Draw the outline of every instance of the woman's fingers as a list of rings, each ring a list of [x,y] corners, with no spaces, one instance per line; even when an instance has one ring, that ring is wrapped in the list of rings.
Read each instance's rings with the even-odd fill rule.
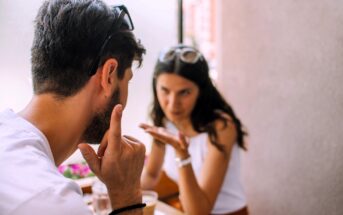
[[[174,147],[178,147],[179,145],[178,139],[175,138],[172,134],[168,133],[165,131],[161,129],[147,129],[146,132],[153,136],[156,139],[166,144],[172,145]]]
[[[153,126],[143,123],[141,123],[140,122],[139,127],[143,129],[147,129],[153,127]]]
[[[152,137],[159,141],[163,143],[168,144],[172,146],[176,149],[180,149],[185,150],[188,148],[188,142],[185,135],[184,135],[180,133],[176,136],[167,131],[165,128],[161,127],[153,126],[143,123],[142,123],[138,126],[145,130],[145,132],[149,133]]]

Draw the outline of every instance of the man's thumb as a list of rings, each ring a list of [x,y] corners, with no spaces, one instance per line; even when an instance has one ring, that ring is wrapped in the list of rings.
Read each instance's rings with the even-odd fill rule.
[[[83,144],[79,144],[78,147],[80,150],[82,154],[82,155],[88,164],[90,168],[93,172],[93,173],[97,175],[100,171],[100,160],[95,152],[92,147],[85,143],[81,143]]]

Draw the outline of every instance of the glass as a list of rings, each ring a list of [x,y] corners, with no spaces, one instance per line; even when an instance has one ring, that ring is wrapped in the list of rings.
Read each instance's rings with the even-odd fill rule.
[[[107,215],[112,211],[111,206],[110,200],[108,194],[106,186],[99,180],[95,180],[92,186],[92,204],[94,211],[96,215]]]
[[[175,47],[168,50],[160,53],[159,60],[161,62],[166,62],[166,63],[171,61],[178,57],[182,62],[190,64],[194,64],[203,59],[203,57],[201,53],[195,49],[190,47],[184,47],[180,46],[182,47]]]
[[[113,6],[112,10],[114,13],[116,17],[112,26],[115,30],[121,30],[132,31],[134,30],[134,26],[131,18],[129,13],[127,9],[124,5],[116,5],[118,6]],[[114,34],[113,32],[111,35],[111,29],[110,29],[98,53],[98,54],[94,60],[91,65],[91,68],[89,72],[89,76],[91,76],[95,74],[100,60],[101,55],[108,43],[111,39]]]
[[[143,190],[142,193],[142,202],[146,204],[146,207],[143,208],[143,215],[154,215],[155,208],[158,200],[158,193],[154,191],[148,190]]]

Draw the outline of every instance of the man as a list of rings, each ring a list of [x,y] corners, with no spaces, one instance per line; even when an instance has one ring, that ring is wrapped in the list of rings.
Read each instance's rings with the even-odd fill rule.
[[[142,214],[140,183],[140,177],[144,162],[145,146],[130,136],[121,136],[121,116],[126,103],[128,88],[128,83],[132,76],[131,65],[135,59],[140,63],[145,50],[132,33],[133,25],[125,6],[109,7],[99,0],[51,0],[43,3],[35,20],[35,31],[32,49],[32,72],[34,95],[29,104],[17,114],[10,110],[0,113],[0,164],[1,168],[0,185],[0,215],[13,214],[50,214],[92,214],[83,201],[80,188],[73,182],[59,174],[57,167],[79,147],[81,152],[93,171],[107,187],[114,215],[121,211],[128,214]],[[86,143],[101,143],[97,153]]]

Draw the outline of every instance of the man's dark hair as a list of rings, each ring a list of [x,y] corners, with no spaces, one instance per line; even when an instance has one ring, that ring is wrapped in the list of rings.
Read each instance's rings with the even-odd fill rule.
[[[35,19],[35,30],[32,48],[32,71],[34,94],[53,93],[62,98],[74,95],[87,83],[91,76],[89,75],[92,64],[99,54],[101,53],[99,67],[110,57],[114,57],[118,62],[117,74],[119,79],[123,79],[125,69],[131,67],[133,60],[137,60],[141,66],[142,56],[146,51],[139,41],[138,42],[131,31],[112,28],[119,14],[114,13],[106,4],[99,0],[50,0],[43,3]],[[103,51],[99,53],[102,45],[109,35],[113,35],[111,39],[108,43]]]

